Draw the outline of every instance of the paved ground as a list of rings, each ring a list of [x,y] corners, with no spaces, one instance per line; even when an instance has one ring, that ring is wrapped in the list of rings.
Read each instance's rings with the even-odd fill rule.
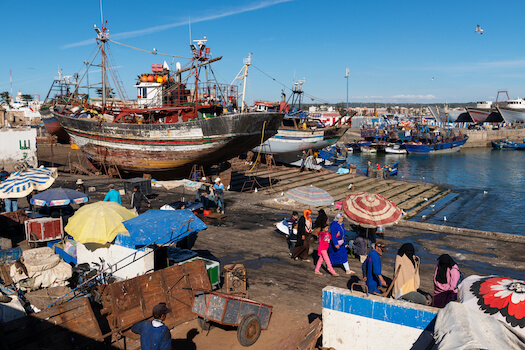
[[[350,278],[343,274],[339,277],[314,275],[314,262],[308,263],[290,260],[284,236],[276,231],[274,224],[290,214],[289,209],[261,205],[262,201],[271,198],[267,194],[225,193],[227,219],[220,225],[209,224],[208,229],[199,233],[194,249],[206,256],[212,256],[219,260],[222,266],[231,263],[243,263],[247,269],[250,298],[275,306],[269,329],[263,332],[259,340],[251,349],[265,349],[321,313],[321,290],[328,285],[349,289],[350,284],[361,279],[360,265],[357,259],[350,259],[350,267],[358,273]],[[399,225],[386,230],[385,241],[391,248],[383,258],[384,276],[392,277],[395,254],[402,243],[413,242],[417,253],[422,258],[421,273],[421,289],[430,293],[433,289],[432,280],[437,258],[441,253],[448,253],[457,261],[461,269],[467,276],[473,274],[498,274],[510,277],[525,279],[525,243],[504,241],[496,239],[453,234]],[[173,338],[180,349],[242,349],[237,341],[235,330],[219,328],[212,329],[208,334],[201,331],[196,322],[192,321],[178,327],[172,331]],[[98,191],[91,194],[93,200],[101,200],[109,183],[115,183],[118,188],[123,188],[121,180],[93,177],[74,176],[62,173],[56,183],[72,189],[77,178],[83,178],[86,187],[95,186]],[[167,191],[163,189],[154,189],[153,209],[177,200],[184,194],[180,191]],[[296,210],[301,211],[306,208],[298,204]],[[329,217],[333,218],[335,213],[327,210]],[[126,197],[123,202],[130,203]]]

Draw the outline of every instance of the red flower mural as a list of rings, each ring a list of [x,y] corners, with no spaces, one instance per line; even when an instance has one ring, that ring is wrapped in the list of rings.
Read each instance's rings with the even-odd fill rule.
[[[485,277],[473,283],[470,290],[478,299],[477,303],[484,312],[493,315],[499,312],[504,317],[508,323],[514,327],[525,328],[525,281],[499,277]]]

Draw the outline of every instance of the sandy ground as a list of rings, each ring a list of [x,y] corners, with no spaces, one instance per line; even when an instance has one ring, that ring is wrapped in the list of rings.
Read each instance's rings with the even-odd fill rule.
[[[317,245],[312,241],[313,258],[311,263],[290,260],[285,237],[276,230],[274,224],[290,215],[290,209],[264,206],[260,203],[272,198],[268,195],[227,192],[225,196],[227,219],[220,225],[209,224],[208,229],[200,232],[193,250],[218,260],[221,264],[242,263],[248,271],[249,298],[274,306],[269,329],[262,331],[259,341],[250,349],[266,349],[322,313],[321,290],[328,285],[346,288],[361,279],[361,267],[358,259],[350,259],[350,267],[358,273],[350,277],[344,275],[342,268],[338,268],[341,276],[333,277],[326,273],[322,276],[314,275]],[[506,242],[492,239],[449,234],[398,225],[387,229],[384,241],[391,248],[383,257],[383,270],[386,277],[393,277],[393,264],[397,250],[404,242],[412,242],[416,248],[416,254],[421,257],[421,289],[429,293],[433,291],[433,276],[437,257],[444,253],[450,254],[456,261],[465,275],[480,274],[497,274],[525,280],[525,242]],[[201,331],[195,320],[175,328],[171,334],[178,349],[242,349],[238,342],[235,330],[219,326],[207,332]],[[123,180],[73,175],[61,173],[56,184],[73,188],[76,178],[83,178],[86,187],[93,186],[98,190],[90,194],[94,201],[102,199],[109,183],[115,183],[118,190],[123,188]],[[164,204],[178,200],[183,193],[179,190],[154,189],[152,208],[159,208]],[[59,146],[55,151],[55,161],[60,162],[69,151],[69,147]],[[45,147],[39,147],[40,157],[45,160]],[[295,209],[301,213],[305,207],[298,203]],[[337,214],[326,209],[331,220]],[[124,197],[123,204],[129,203],[129,198]],[[194,197],[186,191],[185,196]]]

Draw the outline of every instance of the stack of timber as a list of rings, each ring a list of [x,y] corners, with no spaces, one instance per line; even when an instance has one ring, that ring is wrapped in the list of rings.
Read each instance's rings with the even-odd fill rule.
[[[267,167],[263,165],[255,165],[245,164],[243,160],[235,159],[231,161],[233,170],[231,176],[230,190],[234,191],[253,192],[257,187],[257,192],[275,196],[299,186],[313,185],[329,192],[336,202],[344,200],[348,194],[364,192],[379,194],[391,200],[399,207],[406,212],[405,219],[409,219],[428,206],[452,191],[435,184],[404,181],[392,178],[388,179],[375,178],[351,174],[345,174],[341,175],[325,169],[321,172],[305,170],[301,172],[299,168],[281,165]]]

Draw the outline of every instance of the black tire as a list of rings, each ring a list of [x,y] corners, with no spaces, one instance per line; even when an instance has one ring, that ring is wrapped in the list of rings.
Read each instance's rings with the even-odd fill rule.
[[[243,346],[248,347],[254,344],[258,339],[260,335],[261,331],[261,326],[259,317],[255,314],[251,314],[244,317],[241,321],[238,328],[237,332],[237,336],[239,343]]]
[[[198,319],[198,323],[200,327],[203,331],[209,331],[212,327],[212,325],[208,322],[204,320],[205,319],[199,317]]]

